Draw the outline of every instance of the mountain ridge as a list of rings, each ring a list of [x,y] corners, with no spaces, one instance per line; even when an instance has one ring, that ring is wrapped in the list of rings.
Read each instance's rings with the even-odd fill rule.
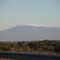
[[[60,27],[55,27],[42,25],[34,24],[25,24],[23,25],[19,25],[12,27],[11,27],[7,29],[1,30],[0,33],[2,31],[9,30],[13,28],[20,27],[39,27],[50,28],[56,28],[60,29]]]
[[[8,40],[14,41],[12,40],[17,41],[21,41],[19,40],[23,41],[27,40],[25,41],[30,40],[42,40],[46,39],[53,40],[60,40],[60,28],[56,27],[47,27],[41,26],[37,26],[23,25],[24,26],[20,25],[22,26],[17,26],[9,29],[3,30],[5,31],[0,31],[0,40],[4,41],[5,40],[10,41]]]

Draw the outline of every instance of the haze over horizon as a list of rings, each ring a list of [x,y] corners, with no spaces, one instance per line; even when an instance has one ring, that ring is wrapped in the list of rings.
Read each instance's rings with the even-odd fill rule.
[[[15,26],[28,24],[30,25],[39,26],[37,25],[52,27],[60,27],[60,0],[0,0],[0,31],[3,30],[11,28]]]

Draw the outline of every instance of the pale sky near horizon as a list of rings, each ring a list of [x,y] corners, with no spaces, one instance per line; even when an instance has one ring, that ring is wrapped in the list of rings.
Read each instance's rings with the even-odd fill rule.
[[[55,27],[60,27],[60,0],[0,0],[0,30],[6,29],[17,25],[26,24],[36,24],[50,26],[55,26],[53,27],[57,26]]]

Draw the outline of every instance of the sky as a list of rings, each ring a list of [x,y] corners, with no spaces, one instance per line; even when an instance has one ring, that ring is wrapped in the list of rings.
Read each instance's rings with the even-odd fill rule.
[[[44,25],[49,26],[60,27],[60,0],[0,0],[0,30],[2,30],[10,28],[14,26],[19,25],[29,24],[32,25],[30,24],[39,25]]]

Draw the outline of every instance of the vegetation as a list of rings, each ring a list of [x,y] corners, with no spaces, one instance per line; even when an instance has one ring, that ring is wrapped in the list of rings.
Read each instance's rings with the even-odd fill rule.
[[[0,51],[3,52],[1,51],[10,52],[26,52],[31,53],[29,52],[34,53],[42,53],[55,54],[60,54],[60,41],[55,41],[45,40],[43,41],[37,41],[23,42],[0,42]]]
[[[54,54],[60,54],[60,41],[55,41],[46,40],[42,41],[32,41],[28,42],[30,41],[24,42],[0,42],[0,52],[21,52],[34,53],[41,53]],[[9,60],[7,59],[6,59],[0,58],[0,60]],[[10,59],[13,60],[17,60],[15,59]]]

